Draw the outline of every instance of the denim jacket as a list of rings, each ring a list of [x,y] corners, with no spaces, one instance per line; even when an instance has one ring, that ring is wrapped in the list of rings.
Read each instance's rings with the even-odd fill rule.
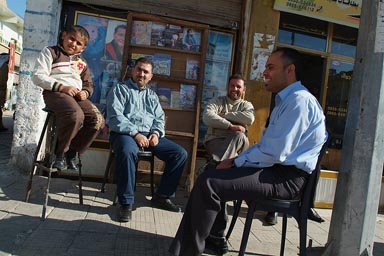
[[[140,89],[136,83],[135,84],[131,78],[125,82],[119,83],[110,90],[107,97],[107,116],[106,120],[110,131],[126,134],[134,136],[138,133],[148,133],[146,134],[157,133],[161,137],[163,137],[165,133],[164,129],[165,119],[165,114],[160,104],[158,96],[152,89],[145,87],[144,89]]]

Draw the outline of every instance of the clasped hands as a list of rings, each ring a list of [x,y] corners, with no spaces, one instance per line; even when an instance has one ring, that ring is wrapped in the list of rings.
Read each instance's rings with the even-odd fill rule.
[[[150,134],[148,138],[146,136],[139,133],[134,137],[134,138],[138,146],[141,147],[145,148],[151,146],[153,147],[157,145],[159,141],[159,139],[156,133]]]

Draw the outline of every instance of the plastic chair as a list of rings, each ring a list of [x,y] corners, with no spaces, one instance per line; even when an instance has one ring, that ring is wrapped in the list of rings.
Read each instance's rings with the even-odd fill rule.
[[[151,151],[146,151],[142,148],[141,148],[138,153],[138,160],[136,163],[136,175],[137,177],[138,169],[138,165],[139,161],[146,161],[150,163],[150,168],[151,196],[155,195],[154,194],[154,156]],[[101,188],[101,192],[104,193],[105,191],[105,186],[108,180],[108,178],[112,170],[111,169],[112,162],[114,161],[115,155],[115,154],[111,148],[108,159],[108,160],[105,171],[104,176],[103,182]],[[117,196],[115,193],[113,205],[114,203],[114,206],[117,202]],[[137,179],[135,179],[135,191],[136,189]]]
[[[45,198],[42,213],[42,219],[45,220],[46,216],[46,210],[48,202],[50,185],[51,181],[51,174],[58,171],[57,169],[52,167],[54,163],[55,159],[55,151],[57,143],[56,117],[53,111],[49,110],[47,107],[42,110],[48,113],[40,136],[36,150],[34,155],[32,168],[30,174],[29,180],[27,186],[26,196],[25,201],[28,202],[32,188],[33,175],[34,176],[37,169],[40,169],[48,173],[48,177],[47,184],[45,192]],[[80,156],[78,153],[79,165],[78,163],[79,171],[79,203],[83,205],[82,181],[82,177],[81,173],[82,167]],[[41,160],[38,160],[39,155],[42,143],[44,138],[47,133],[47,143],[45,151],[48,156]]]
[[[243,256],[245,252],[253,217],[256,210],[259,210],[271,212],[278,212],[283,214],[282,231],[280,255],[284,255],[287,226],[287,219],[288,215],[294,217],[299,226],[300,240],[300,255],[305,256],[306,254],[306,244],[307,230],[308,212],[313,204],[317,183],[321,167],[320,166],[321,159],[325,153],[327,147],[328,141],[322,146],[315,169],[309,176],[307,182],[300,199],[294,200],[269,199],[259,200],[255,200],[248,202],[248,209],[241,244],[238,256],[239,255]],[[229,239],[234,227],[241,208],[242,200],[237,200],[234,206],[234,213],[225,239]]]

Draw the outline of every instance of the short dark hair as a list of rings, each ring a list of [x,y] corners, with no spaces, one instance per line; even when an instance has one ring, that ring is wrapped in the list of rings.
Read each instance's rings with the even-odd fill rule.
[[[149,60],[151,59],[144,57],[142,57],[140,58],[135,61],[135,66],[134,64],[135,68],[138,64],[138,63],[149,64],[151,65],[152,69],[153,72],[154,65],[152,61],[153,60]]]
[[[122,29],[126,30],[126,25],[119,25],[115,27],[114,32],[115,33],[117,33],[118,29]]]
[[[245,77],[243,75],[239,73],[234,73],[236,74],[232,74],[229,79],[228,82],[230,82],[230,80],[234,79],[238,79],[243,80],[245,86],[246,82]]]
[[[288,65],[291,64],[295,65],[295,70],[296,80],[300,80],[302,79],[303,69],[303,59],[302,54],[298,51],[294,49],[286,47],[282,47],[284,48],[279,48],[273,51],[273,53],[281,52],[281,57],[284,61],[284,65]]]
[[[69,32],[73,32],[78,33],[85,39],[85,44],[87,44],[89,40],[90,37],[88,32],[83,26],[77,25],[72,25],[65,31]]]

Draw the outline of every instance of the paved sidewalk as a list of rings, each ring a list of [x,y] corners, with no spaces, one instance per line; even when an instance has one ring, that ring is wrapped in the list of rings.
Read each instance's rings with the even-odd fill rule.
[[[114,185],[108,183],[106,193],[100,193],[100,183],[90,182],[83,182],[84,205],[79,205],[77,181],[59,178],[52,179],[51,188],[46,221],[40,220],[47,178],[40,176],[34,176],[33,187],[29,203],[24,202],[26,185],[28,177],[14,167],[7,164],[10,154],[10,146],[12,129],[0,134],[0,255],[41,256],[45,255],[50,256],[72,255],[87,256],[130,255],[134,256],[169,255],[167,249],[177,229],[183,213],[174,213],[150,207],[150,187],[139,184],[136,194],[136,209],[133,213],[133,220],[128,223],[120,223],[117,219],[117,213],[118,207],[112,205]],[[264,213],[260,212],[255,217],[247,248],[247,255],[279,255],[279,251],[281,231],[281,217],[277,226],[265,226],[262,221]],[[332,210],[318,209],[318,211],[327,221],[321,224],[309,222],[308,231],[308,237],[311,241],[311,248],[307,248],[310,256],[321,255],[327,240],[330,221]],[[293,219],[289,219],[285,255],[298,255],[298,232],[297,225]],[[237,255],[240,244],[246,210],[244,206],[229,243],[230,251],[227,255]],[[377,219],[374,255],[384,255],[384,215],[379,215]],[[187,199],[185,192],[179,190],[174,202],[185,205]],[[6,118],[11,123],[11,113],[7,113]],[[230,202],[229,213],[233,209]]]

